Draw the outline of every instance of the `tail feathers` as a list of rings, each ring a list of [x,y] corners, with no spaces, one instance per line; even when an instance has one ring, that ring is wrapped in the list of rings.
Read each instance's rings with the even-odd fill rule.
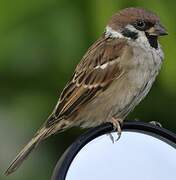
[[[46,128],[42,128],[42,129],[37,132],[37,133],[31,140],[20,152],[12,162],[8,168],[5,172],[5,175],[8,175],[12,173],[18,169],[21,165],[23,162],[33,150],[34,149],[38,146],[41,141],[47,137],[51,130]]]

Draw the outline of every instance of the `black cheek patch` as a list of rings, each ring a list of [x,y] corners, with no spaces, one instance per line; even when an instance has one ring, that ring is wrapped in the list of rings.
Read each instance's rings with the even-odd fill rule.
[[[149,43],[151,47],[155,48],[156,50],[158,47],[158,37],[156,36],[149,35],[147,32],[145,33]]]
[[[130,38],[134,40],[136,40],[138,37],[138,33],[137,32],[133,32],[126,28],[122,31],[123,36]]]

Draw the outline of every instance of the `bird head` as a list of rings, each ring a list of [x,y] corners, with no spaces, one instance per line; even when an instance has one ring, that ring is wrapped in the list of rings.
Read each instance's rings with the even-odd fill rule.
[[[144,9],[142,8],[127,8],[122,10],[118,13],[113,16],[112,17],[108,23],[107,27],[106,28],[106,35],[111,37],[114,38],[125,38],[142,43],[146,43],[146,41],[154,48],[158,49],[158,43],[157,41],[159,36],[163,36],[168,34],[165,28],[160,22],[160,20],[158,16],[152,12]]]

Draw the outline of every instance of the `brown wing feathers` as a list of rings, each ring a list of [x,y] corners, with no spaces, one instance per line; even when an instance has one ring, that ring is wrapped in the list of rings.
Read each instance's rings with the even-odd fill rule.
[[[118,60],[119,56],[123,53],[123,50],[126,45],[126,41],[119,40],[113,39],[101,38],[89,49],[76,69],[72,79],[67,85],[61,94],[59,103],[55,109],[55,111],[51,117],[47,120],[46,126],[50,126],[54,124],[60,120],[60,119],[67,118],[71,116],[75,113],[76,114],[78,110],[86,104],[95,97],[96,97],[98,93],[102,91],[111,83],[113,79],[121,75],[121,70],[119,66],[119,62]]]

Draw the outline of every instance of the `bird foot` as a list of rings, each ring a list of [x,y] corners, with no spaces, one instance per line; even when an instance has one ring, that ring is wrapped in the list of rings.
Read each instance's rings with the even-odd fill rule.
[[[121,119],[112,117],[110,121],[112,124],[115,131],[117,131],[117,133],[118,137],[115,141],[113,135],[111,133],[109,134],[110,138],[114,144],[116,140],[117,141],[120,139],[122,131],[121,127],[123,123],[123,120]]]
[[[150,124],[160,127],[162,127],[162,124],[156,121],[152,121],[148,123],[150,123]]]

